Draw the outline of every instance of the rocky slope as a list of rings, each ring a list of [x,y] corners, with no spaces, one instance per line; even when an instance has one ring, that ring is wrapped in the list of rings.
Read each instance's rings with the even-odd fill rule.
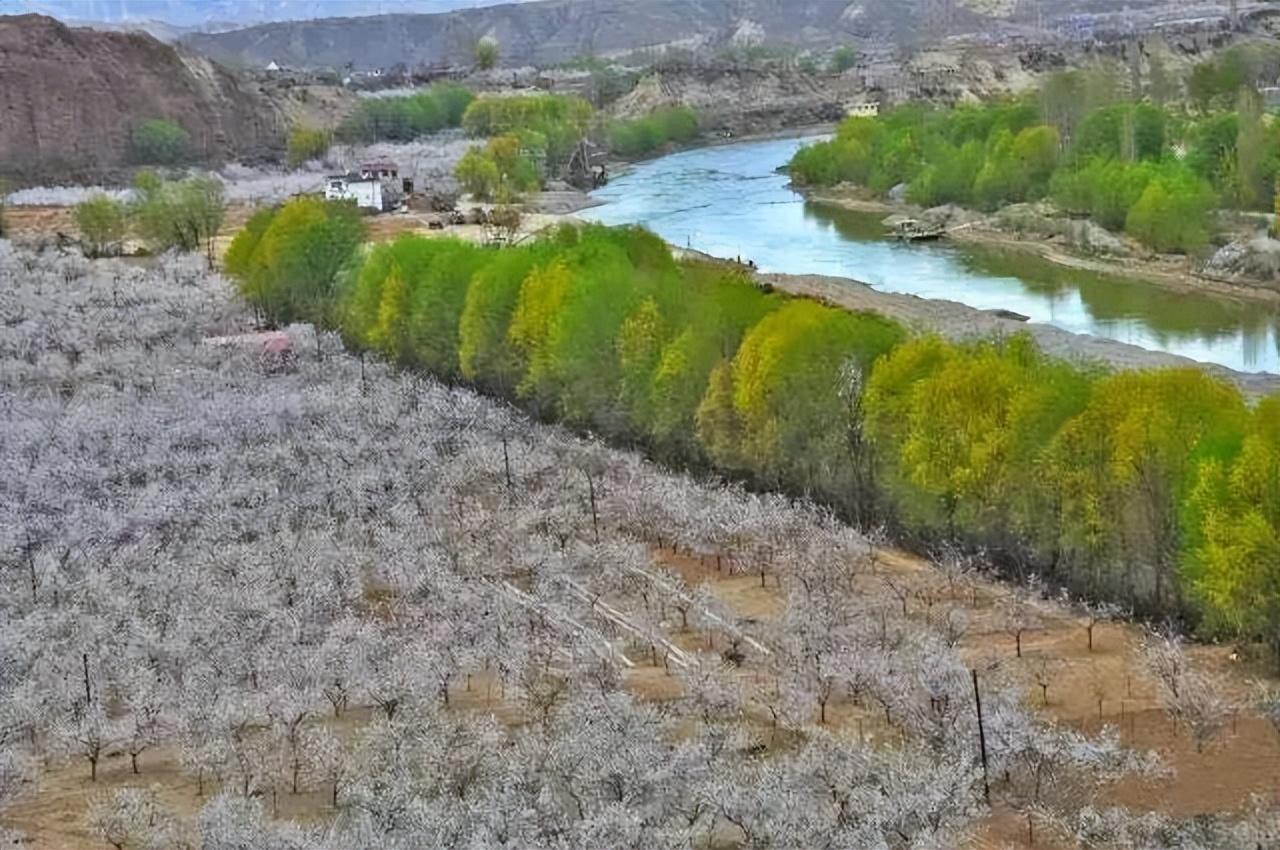
[[[546,0],[428,15],[388,15],[358,18],[336,18],[269,24],[226,33],[191,35],[187,44],[224,63],[261,67],[273,61],[287,66],[383,68],[402,63],[411,66],[469,64],[476,41],[488,35],[500,42],[504,64],[552,64],[582,56],[608,56],[672,46],[716,49],[745,44],[824,46],[847,41],[925,43],[948,34],[986,32],[994,21],[1038,20],[1035,3],[980,0],[703,0]],[[1045,14],[1058,15],[1114,9],[1115,0],[1055,0]],[[1127,0],[1126,7],[1135,9],[1185,6],[1170,0]]]
[[[42,15],[0,17],[0,176],[17,184],[39,181],[69,182],[98,178],[126,164],[131,130],[148,118],[166,118],[187,129],[196,154],[205,160],[251,159],[280,146],[288,123],[287,110],[261,92],[244,89],[234,76],[206,58],[179,51],[147,35],[73,29]]]

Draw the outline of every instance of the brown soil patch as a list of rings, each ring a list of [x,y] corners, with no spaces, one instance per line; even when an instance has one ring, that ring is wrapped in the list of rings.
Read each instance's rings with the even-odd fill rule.
[[[1095,628],[1093,652],[1087,646],[1085,620],[1059,605],[1042,605],[1043,628],[1023,636],[1023,658],[1016,659],[1013,638],[996,627],[992,610],[1006,589],[983,578],[951,589],[928,563],[901,552],[885,551],[877,559],[874,573],[860,577],[868,593],[885,605],[900,605],[890,586],[909,590],[908,611],[913,618],[937,617],[955,607],[969,616],[969,628],[960,645],[962,654],[977,667],[996,659],[1020,673],[1026,685],[1026,701],[1048,716],[1090,732],[1107,725],[1119,728],[1125,745],[1157,751],[1171,774],[1154,780],[1121,782],[1104,796],[1107,803],[1185,816],[1238,809],[1254,794],[1274,795],[1280,786],[1280,739],[1268,723],[1245,708],[1212,746],[1199,753],[1186,730],[1176,729],[1160,708],[1154,683],[1141,671],[1138,655],[1141,634],[1135,626],[1106,623]],[[180,772],[174,750],[162,747],[141,756],[141,776],[130,773],[127,755],[111,756],[101,764],[97,786],[90,784],[83,761],[54,765],[41,776],[40,790],[9,810],[6,821],[30,835],[33,849],[86,850],[97,846],[83,829],[84,816],[94,796],[116,787],[140,784],[160,787],[164,799],[178,812],[192,813],[203,803],[194,780]],[[777,577],[768,573],[763,587],[758,573],[731,573],[724,561],[663,551],[657,557],[692,586],[707,582],[744,622],[764,624],[780,615],[782,600]],[[969,848],[1058,847],[1040,824],[1035,845],[1029,844],[1026,815],[999,803],[979,824]],[[450,688],[451,708],[492,713],[508,725],[525,721],[521,710],[492,679],[478,673]],[[871,743],[894,744],[894,734],[877,709],[837,698],[828,706],[828,725],[839,733]],[[665,701],[680,697],[679,679],[643,647],[625,648],[635,666],[624,674],[628,689],[645,699]],[[1243,699],[1250,688],[1247,673],[1226,660],[1226,649],[1203,646],[1193,655],[1227,694]],[[326,792],[314,790],[298,795],[280,794],[273,803],[281,817],[305,819],[323,816],[330,809]],[[678,620],[669,626],[671,641],[686,651],[720,651],[726,645],[721,635],[681,627]],[[739,671],[745,685],[763,692],[773,686],[771,672],[749,664]],[[363,708],[321,721],[347,731],[369,718],[371,709]],[[1052,668],[1047,706],[1034,675],[1045,663]],[[761,708],[748,720],[766,730],[772,722]],[[770,737],[777,745],[786,746],[785,732]]]

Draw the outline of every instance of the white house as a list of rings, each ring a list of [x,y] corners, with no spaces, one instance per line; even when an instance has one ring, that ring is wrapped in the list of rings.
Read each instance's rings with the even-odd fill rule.
[[[366,177],[356,174],[330,175],[326,181],[325,197],[329,200],[354,200],[359,208],[382,212],[383,206],[382,181],[376,177]]]
[[[326,178],[325,198],[331,200],[354,200],[359,208],[380,212],[395,208],[404,198],[412,193],[412,180],[407,178],[399,183],[399,169],[395,163],[385,160],[377,160],[359,164],[357,169],[344,174],[332,175]]]

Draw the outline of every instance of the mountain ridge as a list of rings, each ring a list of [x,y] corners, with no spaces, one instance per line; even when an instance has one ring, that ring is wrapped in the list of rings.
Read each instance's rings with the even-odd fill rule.
[[[974,0],[836,0],[806,3],[781,0],[539,0],[431,14],[408,14],[319,19],[268,24],[215,34],[194,34],[183,40],[192,48],[230,66],[262,67],[271,62],[298,68],[347,67],[363,70],[404,66],[469,65],[475,42],[485,36],[498,40],[504,65],[551,65],[584,56],[608,57],[675,46],[717,49],[757,45],[823,48],[846,42],[921,44],[953,34],[986,32],[995,22],[1043,24],[1046,8],[1036,0],[981,2]],[[1050,6],[1050,17],[1081,13],[1115,12],[1115,3],[1104,0],[1063,0]],[[1169,0],[1128,0],[1125,8],[1187,7]]]

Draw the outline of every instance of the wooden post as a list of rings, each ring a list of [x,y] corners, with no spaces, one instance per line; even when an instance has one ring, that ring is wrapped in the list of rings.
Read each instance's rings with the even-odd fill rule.
[[[594,540],[595,543],[599,544],[599,535],[598,518],[594,480],[593,476],[588,472],[586,475],[589,486],[589,491],[590,505],[592,517]]]
[[[89,674],[88,658],[87,653],[82,653],[83,681],[86,698],[86,712],[92,703],[92,695]]]
[[[981,760],[983,769],[984,797],[986,802],[990,806],[990,795],[987,751],[978,677],[976,670],[971,668],[971,673],[974,693],[979,735]]]
[[[508,491],[512,491],[513,487],[510,462],[508,448],[508,438],[504,431],[502,438],[505,478]]]

